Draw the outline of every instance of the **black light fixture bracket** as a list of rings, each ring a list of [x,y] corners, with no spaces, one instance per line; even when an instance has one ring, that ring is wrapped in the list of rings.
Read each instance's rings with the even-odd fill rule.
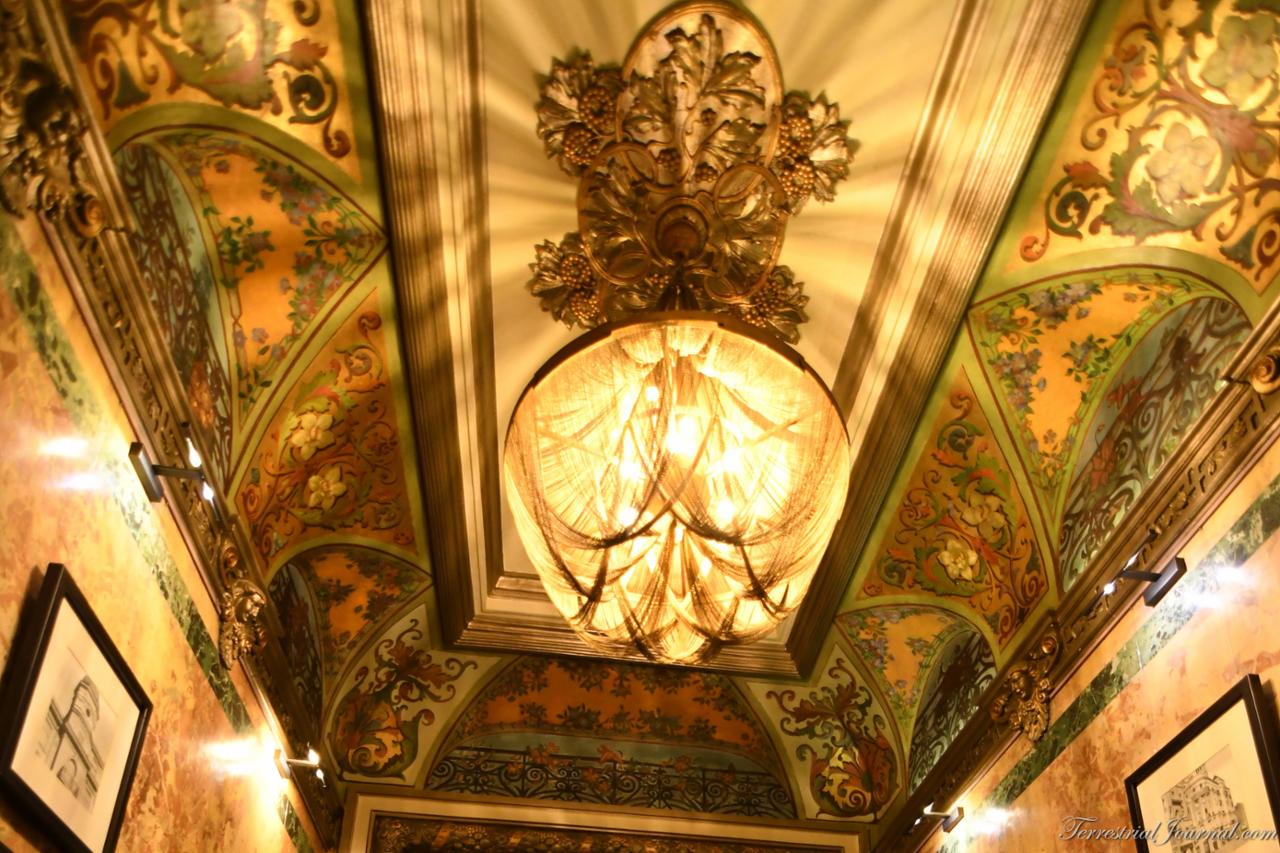
[[[163,500],[163,489],[160,477],[175,477],[208,482],[201,467],[180,467],[156,464],[149,459],[143,446],[140,442],[135,441],[130,444],[129,458],[148,498],[154,503]]]
[[[1187,567],[1185,561],[1179,556],[1174,556],[1161,572],[1156,572],[1127,568],[1121,571],[1117,577],[1132,580],[1148,582],[1148,587],[1142,591],[1145,604],[1150,607],[1154,607],[1170,590],[1186,572]]]

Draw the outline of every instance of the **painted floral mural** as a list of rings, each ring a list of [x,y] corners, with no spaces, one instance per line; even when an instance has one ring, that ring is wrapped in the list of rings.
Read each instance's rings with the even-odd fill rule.
[[[237,406],[242,417],[278,379],[294,349],[304,343],[305,336],[330,315],[342,296],[358,288],[385,249],[385,236],[367,212],[312,169],[248,135],[202,129],[176,129],[148,133],[135,143],[148,145],[171,163],[186,183],[203,220],[205,235],[217,260],[216,279],[225,291],[221,297],[232,353]]]
[[[1107,245],[1137,245],[1147,242],[1190,249],[1212,257],[1242,272],[1262,291],[1273,279],[1280,250],[1280,142],[1277,138],[1277,44],[1280,40],[1280,8],[1257,0],[1208,0],[1196,3],[1147,3],[1134,1],[1123,4],[1118,27],[1090,81],[1090,97],[1082,98],[1054,167],[1042,207],[1020,245],[1020,258],[1027,263],[1041,260],[1052,245],[1068,251],[1074,241]]]
[[[928,447],[917,464],[861,591],[866,598],[916,591],[928,592],[963,603],[988,625],[1000,645],[1006,644],[1048,590],[1047,572],[1028,523],[1026,509],[1008,474],[1008,466],[993,438],[990,425],[977,405],[963,370],[953,381],[948,398],[930,430]]]
[[[957,614],[939,607],[915,604],[876,605],[838,614],[835,626],[864,663],[885,696],[901,730],[909,731],[925,686],[925,681],[944,648],[959,634],[981,634],[976,627]]]
[[[274,597],[283,577],[292,578],[306,590],[307,607],[315,624],[316,645],[325,684],[331,682],[338,676],[349,657],[385,619],[429,584],[429,577],[424,571],[397,558],[373,549],[351,545],[330,545],[308,549],[292,558],[277,572],[270,586]]]
[[[434,790],[538,799],[565,799],[663,809],[778,817],[797,816],[783,765],[761,723],[729,676],[687,669],[645,666],[568,658],[522,657],[498,673],[457,719],[426,783]]]
[[[421,730],[436,723],[435,706],[449,703],[456,697],[458,680],[469,670],[477,669],[478,662],[432,649],[423,614],[418,614],[401,621],[376,642],[369,657],[355,673],[351,684],[337,704],[329,721],[331,749],[341,770],[365,776],[390,777],[402,776],[421,756]]]
[[[1064,588],[1072,585],[1126,514],[1216,392],[1222,371],[1252,327],[1235,303],[1218,299],[1199,299],[1172,312],[1142,340],[1108,386],[1104,401],[1094,414],[1073,478],[1061,527],[1060,553]]]
[[[366,302],[334,336],[298,382],[266,432],[237,497],[260,554],[269,561],[285,549],[304,540],[337,531],[370,538],[407,550],[415,543],[398,428],[394,418],[396,404],[384,353],[386,346],[380,316]]]
[[[881,815],[902,787],[902,774],[893,743],[889,739],[891,723],[874,692],[848,661],[836,654],[821,672],[816,686],[808,690],[770,689],[764,695],[782,711],[781,732],[799,742],[795,749],[796,758],[808,762],[809,789],[822,814],[848,818],[872,819]]]
[[[1136,267],[1083,272],[1036,283],[976,304],[969,313],[968,328],[988,379],[1000,401],[1007,424],[1017,434],[1019,450],[1037,496],[1037,502],[1050,525],[1058,518],[1073,461],[1079,453],[1083,426],[1100,401],[1112,376],[1146,332],[1176,307],[1202,296],[1222,296],[1220,290],[1186,272]]]

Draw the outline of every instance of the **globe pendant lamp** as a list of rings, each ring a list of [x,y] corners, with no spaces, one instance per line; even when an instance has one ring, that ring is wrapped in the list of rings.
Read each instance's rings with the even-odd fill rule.
[[[550,156],[579,181],[578,231],[537,247],[529,288],[554,319],[589,330],[540,368],[514,408],[503,451],[506,491],[518,533],[551,601],[584,641],[609,653],[637,650],[652,661],[706,663],[724,644],[747,642],[770,633],[805,597],[842,508],[851,467],[843,417],[822,380],[785,341],[795,342],[808,298],[790,270],[777,263],[787,219],[811,196],[829,201],[855,147],[834,104],[783,91],[775,54],[760,27],[737,6],[703,2],[676,5],[641,34],[621,69],[596,68],[588,53],[554,63],[539,104],[539,132]]]

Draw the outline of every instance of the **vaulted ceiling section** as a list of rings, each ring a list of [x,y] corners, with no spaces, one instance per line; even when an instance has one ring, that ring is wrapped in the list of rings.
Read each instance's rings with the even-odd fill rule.
[[[862,145],[832,204],[810,204],[790,226],[781,255],[810,295],[798,349],[837,394],[854,445],[854,486],[810,602],[758,650],[743,646],[703,669],[662,668],[583,655],[542,594],[511,527],[495,466],[511,407],[537,367],[576,334],[545,315],[525,287],[536,244],[575,229],[574,186],[545,155],[534,125],[541,75],[577,49],[618,64],[662,2],[371,3],[365,18],[343,0],[73,1],[62,6],[80,77],[145,240],[136,241],[144,292],[189,400],[198,441],[254,550],[296,689],[340,789],[352,783],[485,802],[577,803],[668,815],[843,827],[869,848],[939,762],[1013,659],[1071,593],[1222,386],[1221,375],[1275,297],[1280,238],[1277,52],[1280,19],[1273,4],[1251,0],[1071,3],[905,2],[703,4],[754,20],[773,41],[788,88],[826,94]]]

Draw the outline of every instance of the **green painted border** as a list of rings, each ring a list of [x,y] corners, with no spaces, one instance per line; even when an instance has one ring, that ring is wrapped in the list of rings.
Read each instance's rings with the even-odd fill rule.
[[[168,550],[150,503],[139,488],[131,485],[136,476],[118,448],[105,446],[97,437],[110,432],[108,418],[97,395],[89,385],[65,329],[61,325],[15,228],[7,217],[0,221],[0,270],[4,271],[4,289],[25,322],[30,339],[77,430],[90,439],[94,461],[108,473],[114,486],[112,498],[169,607],[213,693],[234,731],[243,736],[255,730],[245,705],[230,678],[230,673],[221,666],[216,644],[205,625],[175,561]],[[313,850],[287,794],[282,794],[277,808],[288,835],[299,853],[309,853]]]
[[[1040,742],[1009,771],[992,792],[974,811],[989,808],[1003,808],[1014,802],[1102,712],[1198,612],[1198,602],[1221,589],[1216,570],[1226,566],[1238,566],[1249,560],[1280,527],[1280,476],[1276,476],[1212,549],[1125,643],[1072,703],[1053,722]],[[945,853],[957,853],[974,840],[965,835],[962,828],[960,837],[950,839],[940,848]]]

